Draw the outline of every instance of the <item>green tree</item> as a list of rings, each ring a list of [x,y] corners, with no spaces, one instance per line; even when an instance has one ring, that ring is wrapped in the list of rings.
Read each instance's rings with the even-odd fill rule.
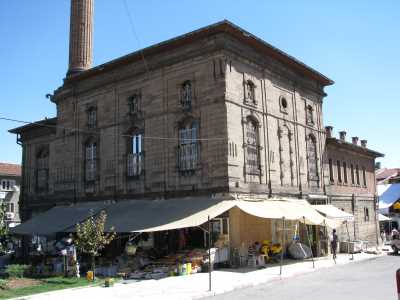
[[[6,250],[6,246],[7,240],[8,230],[6,222],[6,208],[4,203],[0,203],[0,253],[2,253]]]
[[[107,215],[104,210],[102,211],[96,216],[92,213],[90,217],[82,223],[76,225],[76,238],[75,243],[77,247],[78,251],[90,255],[91,259],[91,267],[94,275],[95,265],[95,257],[99,256],[99,252],[115,238],[115,233],[113,228],[111,228],[111,232],[108,233],[104,232]]]

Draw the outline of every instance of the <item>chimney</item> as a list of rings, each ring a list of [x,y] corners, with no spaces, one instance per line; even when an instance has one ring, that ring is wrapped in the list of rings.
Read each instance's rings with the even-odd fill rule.
[[[352,143],[355,145],[359,144],[358,143],[358,139],[360,138],[356,137],[352,137]]]
[[[340,139],[341,141],[345,142],[346,138],[346,131],[340,131],[339,134],[340,135]]]
[[[360,143],[361,141],[361,146],[364,148],[368,147],[367,146],[367,140],[361,140]]]
[[[331,138],[332,137],[332,133],[333,127],[331,126],[326,126],[325,129],[326,130],[326,134],[327,138]]]
[[[93,0],[71,0],[70,25],[69,55],[69,66],[67,74],[67,78],[90,68],[92,64],[92,46],[93,24]]]

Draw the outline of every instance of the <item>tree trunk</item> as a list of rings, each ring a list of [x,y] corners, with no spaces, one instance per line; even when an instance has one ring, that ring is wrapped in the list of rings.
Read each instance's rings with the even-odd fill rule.
[[[95,279],[95,257],[93,254],[91,257],[91,266],[93,274],[93,282]]]

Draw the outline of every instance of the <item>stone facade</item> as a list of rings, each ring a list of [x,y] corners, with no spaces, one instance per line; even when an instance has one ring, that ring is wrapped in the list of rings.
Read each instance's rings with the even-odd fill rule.
[[[280,196],[300,198],[327,199],[326,193],[331,194],[333,203],[337,193],[329,183],[326,162],[326,138],[322,115],[324,87],[333,83],[330,79],[227,21],[224,21],[142,50],[94,68],[67,77],[50,98],[57,105],[57,118],[42,121],[41,126],[28,125],[10,131],[20,135],[23,148],[23,177],[22,206],[25,218],[55,205],[92,201],[115,201],[127,199],[160,198],[223,194],[242,194],[264,198]],[[270,222],[249,219],[233,210],[231,222],[233,232],[246,232],[252,227],[276,226]],[[373,205],[373,191],[370,198],[357,198],[357,204]],[[36,175],[41,166],[48,166],[41,178],[48,181],[37,180]],[[365,157],[354,152],[355,159],[370,161]],[[269,238],[275,234],[270,228],[265,238]],[[236,213],[239,224],[232,221]],[[369,173],[371,165],[365,163]]]
[[[326,159],[327,171],[329,175],[329,184],[327,187],[327,192],[331,204],[345,211],[354,215],[355,221],[348,223],[348,228],[342,226],[338,231],[341,240],[347,240],[349,234],[351,239],[360,240],[365,240],[374,245],[377,241],[377,230],[379,230],[377,218],[377,196],[375,176],[375,159],[384,155],[366,148],[366,141],[363,141],[363,145],[358,144],[358,138],[354,137],[352,142],[346,142],[345,132],[341,132],[341,138],[337,139],[331,136],[331,128],[328,128],[328,136],[326,146]]]

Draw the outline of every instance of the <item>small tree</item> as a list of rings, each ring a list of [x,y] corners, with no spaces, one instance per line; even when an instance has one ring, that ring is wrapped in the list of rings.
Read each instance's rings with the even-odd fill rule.
[[[101,211],[98,216],[91,215],[87,220],[80,224],[76,224],[76,238],[75,242],[77,247],[79,251],[90,255],[91,259],[91,267],[94,275],[95,267],[95,257],[98,256],[100,251],[114,239],[115,233],[111,227],[111,233],[105,233],[104,230],[105,225],[107,216],[105,211]]]
[[[0,253],[4,252],[6,250],[6,246],[7,240],[8,230],[6,222],[6,209],[4,203],[0,203]]]

